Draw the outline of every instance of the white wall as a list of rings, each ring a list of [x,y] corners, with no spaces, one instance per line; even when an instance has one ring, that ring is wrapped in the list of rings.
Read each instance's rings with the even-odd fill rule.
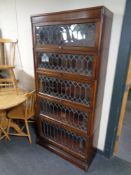
[[[64,10],[83,8],[103,5],[110,9],[114,14],[113,24],[112,31],[111,42],[109,54],[109,58],[107,70],[105,90],[104,91],[104,96],[100,120],[99,124],[100,128],[97,130],[96,135],[98,138],[97,148],[103,150],[104,148],[106,133],[108,121],[110,106],[111,97],[114,78],[115,69],[116,65],[117,55],[119,44],[120,35],[125,5],[125,0],[74,0],[46,0],[0,0],[0,28],[2,31],[3,38],[4,37],[18,38],[19,42],[19,49],[20,53],[19,58],[19,62],[18,66],[22,68],[24,73],[33,77],[34,73],[33,66],[32,40],[31,27],[30,16],[36,14],[48,12],[54,12]],[[27,85],[29,81],[25,81],[25,77],[24,74],[21,81],[25,86],[25,82]]]

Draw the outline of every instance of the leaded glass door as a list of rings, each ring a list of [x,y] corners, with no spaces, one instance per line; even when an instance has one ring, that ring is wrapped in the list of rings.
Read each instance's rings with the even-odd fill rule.
[[[69,46],[88,47],[95,47],[96,41],[96,23],[81,23],[77,24],[63,24],[49,25],[45,25],[36,27],[36,44],[41,46],[48,45],[58,45]]]

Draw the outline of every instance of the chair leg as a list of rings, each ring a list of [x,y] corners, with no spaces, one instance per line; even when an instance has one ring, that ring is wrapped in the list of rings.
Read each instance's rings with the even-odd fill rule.
[[[9,135],[10,126],[11,120],[12,119],[8,119],[8,122],[7,133]]]
[[[25,124],[27,132],[28,138],[31,145],[32,142],[29,129],[28,121],[26,120],[25,119]]]
[[[9,141],[10,139],[7,132],[0,126],[0,128],[4,135]]]

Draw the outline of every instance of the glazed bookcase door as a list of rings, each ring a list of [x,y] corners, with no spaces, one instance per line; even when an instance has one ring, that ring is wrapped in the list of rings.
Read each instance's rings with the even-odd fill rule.
[[[89,79],[94,78],[95,78],[95,73],[96,73],[95,69],[96,65],[96,55],[90,53],[84,54],[83,53],[81,54],[68,53],[54,52],[40,51],[36,53],[36,61],[37,69],[42,70],[47,70],[55,72],[62,72],[75,75],[87,76]]]
[[[44,118],[40,117],[39,121],[40,120],[41,121],[40,124],[41,125],[40,130],[40,137],[44,139],[46,143],[49,143],[55,146],[57,145],[60,149],[62,149],[66,152],[73,155],[74,156],[78,158],[78,157],[82,160],[86,160],[87,158],[87,153],[86,149],[88,144],[88,140],[86,136],[83,136],[78,133],[77,134],[73,132],[69,129],[64,129],[66,128],[62,127],[59,125],[48,121]]]
[[[57,46],[66,46],[85,47],[95,47],[96,43],[96,23],[81,23],[77,24],[77,23],[75,24],[62,24],[50,25],[36,26],[35,31],[36,32],[35,36],[36,45],[39,46],[48,46],[52,45]]]
[[[41,74],[39,74],[37,75],[38,79],[38,92],[41,94],[46,95],[44,94],[49,95],[58,99],[68,100],[71,103],[75,103],[79,105],[79,104],[83,105],[87,107],[91,107],[92,105],[93,92],[94,84],[89,83],[85,83],[79,82],[76,80],[69,80],[61,78],[58,78]]]
[[[63,124],[75,129],[84,133],[87,133],[88,129],[87,125],[89,116],[90,115],[89,111],[82,111],[82,110],[61,104],[62,103],[52,101],[45,98],[39,98],[39,114],[48,118],[52,119],[52,121],[56,121],[58,123],[63,123]]]

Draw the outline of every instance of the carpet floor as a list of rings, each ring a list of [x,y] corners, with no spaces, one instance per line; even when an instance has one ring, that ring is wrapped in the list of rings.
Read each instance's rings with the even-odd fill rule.
[[[2,140],[0,144],[0,175],[131,175],[131,163],[129,163],[120,159],[115,157],[109,160],[99,154],[97,154],[92,163],[88,171],[89,172],[85,172],[55,154],[40,146],[36,144],[35,143],[35,135],[33,133],[33,142],[30,146],[26,138],[15,137],[11,137],[11,141]]]
[[[123,124],[122,133],[120,137],[119,148],[119,150],[117,155],[118,157],[131,163],[131,98],[127,103],[125,116]]]

